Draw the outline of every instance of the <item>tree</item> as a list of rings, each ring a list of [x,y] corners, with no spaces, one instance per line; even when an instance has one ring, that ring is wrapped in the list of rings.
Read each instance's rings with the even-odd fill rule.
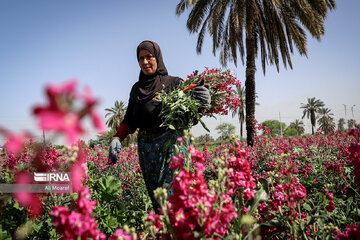
[[[270,135],[274,137],[277,136],[281,136],[281,134],[286,128],[286,124],[277,120],[267,120],[261,123],[261,124],[266,127],[270,129],[271,131]]]
[[[296,119],[295,121],[290,123],[289,127],[292,128],[296,129],[298,134],[301,135],[305,132],[304,125],[304,123],[300,120]]]
[[[335,130],[335,124],[333,116],[330,109],[326,108],[320,108],[318,112],[319,114],[319,116],[318,123],[320,127],[324,132],[326,134],[327,134]]]
[[[357,122],[353,119],[349,119],[347,123],[348,125],[348,130],[352,129],[353,127],[354,129],[354,124]]]
[[[207,134],[202,135],[196,138],[196,142],[200,144],[205,144],[211,142],[215,141],[214,140],[211,136],[211,135],[207,133]]]
[[[105,146],[109,146],[111,141],[113,137],[116,132],[116,129],[112,129],[108,131],[96,136],[96,140],[92,139],[89,140],[89,146],[92,147],[95,145],[103,143]]]
[[[106,113],[105,117],[106,119],[109,115],[110,117],[111,118],[107,119],[106,123],[109,128],[117,130],[117,129],[124,118],[126,110],[125,102],[121,101],[120,102],[116,100],[114,106],[114,107],[104,109],[109,113]]]
[[[228,139],[235,133],[235,126],[231,124],[227,123],[223,123],[219,125],[214,129],[218,131],[218,134],[220,134],[220,138],[223,140]]]
[[[344,118],[340,118],[338,122],[338,131],[341,132],[345,131],[345,119]]]
[[[289,127],[286,128],[284,132],[284,135],[287,136],[298,136],[299,134],[297,130],[296,129],[289,126]]]
[[[240,136],[243,137],[243,124],[245,120],[245,87],[243,87],[239,85],[234,91],[236,96],[240,99],[240,105],[236,108],[232,110],[232,117],[234,117],[237,115],[238,115],[240,127]],[[256,93],[255,95],[256,99],[258,97]],[[260,104],[256,102],[255,105],[259,105]]]
[[[239,85],[236,90],[236,94],[239,99],[240,99],[240,103],[239,107],[233,110],[232,111],[232,117],[238,116],[240,125],[240,137],[243,137],[243,125],[245,118],[245,87],[243,87]]]
[[[216,55],[216,51],[220,49],[220,61],[223,66],[232,61],[237,66],[237,56],[239,51],[243,65],[246,57],[246,74],[245,89],[247,142],[251,147],[254,143],[255,105],[255,77],[256,67],[255,60],[257,56],[261,56],[261,61],[264,74],[266,64],[275,64],[279,72],[279,61],[280,55],[286,69],[287,63],[292,68],[290,53],[293,53],[293,44],[297,48],[300,55],[307,55],[306,40],[306,33],[305,28],[313,36],[319,40],[324,33],[324,21],[327,15],[329,9],[335,8],[335,0],[308,0],[298,1],[294,0],[280,1],[256,0],[241,0],[237,1],[231,0],[181,0],[176,8],[176,14],[180,16],[187,8],[191,8],[187,21],[187,27],[191,34],[198,32],[198,37],[196,50],[200,54],[205,34],[207,30],[212,37],[213,43],[213,54]]]
[[[308,119],[309,117],[311,122],[312,128],[312,134],[314,134],[314,130],[316,123],[316,114],[319,110],[320,108],[324,107],[324,103],[321,100],[315,99],[315,97],[311,98],[308,98],[308,103],[306,104],[302,103],[301,109],[302,108],[304,109],[303,112],[302,120],[306,115]]]

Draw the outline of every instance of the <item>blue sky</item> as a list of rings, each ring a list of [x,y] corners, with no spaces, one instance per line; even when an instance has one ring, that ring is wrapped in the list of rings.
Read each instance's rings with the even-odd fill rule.
[[[113,106],[115,100],[127,102],[131,86],[138,80],[139,68],[136,58],[136,47],[142,40],[152,40],[158,42],[162,50],[165,64],[170,74],[184,78],[196,69],[201,71],[206,67],[221,67],[217,56],[213,56],[211,38],[206,38],[201,56],[195,53],[197,35],[191,35],[186,28],[186,14],[179,17],[174,14],[177,1],[157,0],[159,1],[79,0],[75,1],[67,0],[58,1],[52,0],[0,0],[0,79],[1,83],[0,94],[0,125],[16,132],[28,130],[40,135],[35,129],[34,118],[31,114],[31,108],[36,104],[44,102],[44,86],[51,82],[62,82],[71,78],[78,78],[81,87],[88,85],[101,102],[97,109],[105,116],[105,108]],[[332,111],[336,120],[345,116],[344,103],[347,107],[347,119],[352,117],[351,106],[356,120],[360,122],[360,73],[360,32],[357,25],[360,21],[360,3],[356,0],[338,1],[335,11],[330,12],[325,25],[325,34],[320,42],[308,35],[308,57],[299,56],[296,50],[292,56],[293,70],[281,68],[279,74],[274,66],[268,66],[265,77],[259,64],[257,65],[256,84],[259,105],[256,110],[256,117],[259,122],[272,119],[280,119],[287,124],[302,117],[301,104],[306,102],[307,98],[315,97],[323,101]],[[220,116],[216,119],[204,119],[214,137],[218,136],[215,128],[218,124],[226,122],[236,125],[238,131],[238,120],[229,116]],[[239,62],[237,67],[231,64],[227,67],[233,71],[244,85],[245,79],[245,67]],[[192,129],[193,135],[198,136],[207,132],[199,125]],[[93,137],[96,133],[90,128],[86,138]],[[308,119],[303,119],[308,132],[311,124]]]

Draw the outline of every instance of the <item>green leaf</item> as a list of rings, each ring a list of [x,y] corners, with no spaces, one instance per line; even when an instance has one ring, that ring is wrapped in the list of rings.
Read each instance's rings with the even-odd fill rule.
[[[199,120],[200,122],[206,131],[210,132],[210,131],[205,124],[200,118]]]
[[[251,215],[257,208],[260,202],[265,201],[267,200],[268,196],[268,195],[264,189],[263,187],[256,192],[255,197],[249,202],[251,202],[250,209],[248,214]]]
[[[267,179],[264,178],[260,178],[259,181],[262,185],[262,186],[267,194],[269,194],[269,184],[267,180]]]
[[[113,176],[106,176],[108,177],[103,177],[97,182],[97,186],[102,199],[106,200],[116,200],[116,196],[118,196],[120,195],[122,191],[121,187],[121,183],[119,179],[118,179]]]
[[[310,211],[312,210],[310,205],[306,203],[305,202],[302,206],[305,210]]]

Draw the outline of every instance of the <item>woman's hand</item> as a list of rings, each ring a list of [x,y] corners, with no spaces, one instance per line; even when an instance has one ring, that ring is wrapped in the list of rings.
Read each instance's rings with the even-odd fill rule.
[[[114,165],[117,161],[117,157],[116,154],[119,153],[120,153],[122,147],[121,144],[119,137],[114,137],[111,142],[110,144],[109,151],[109,159]]]
[[[211,102],[211,98],[209,90],[204,86],[197,86],[193,89],[193,93],[192,93],[194,98],[199,100],[203,103],[206,104],[210,104]]]

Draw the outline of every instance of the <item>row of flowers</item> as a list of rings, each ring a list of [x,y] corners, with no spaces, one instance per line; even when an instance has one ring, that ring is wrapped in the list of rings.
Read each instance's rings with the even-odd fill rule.
[[[29,221],[36,225],[39,219],[48,214],[52,222],[43,227],[49,234],[54,227],[58,234],[51,237],[70,239],[154,239],[160,237],[164,239],[220,239],[225,237],[242,239],[260,236],[266,239],[277,238],[295,239],[304,238],[326,238],[351,239],[359,234],[360,174],[360,125],[348,134],[338,133],[302,138],[289,138],[275,139],[268,137],[266,129],[258,125],[263,134],[256,137],[256,144],[250,148],[234,138],[230,144],[222,144],[210,153],[205,147],[202,152],[190,145],[187,152],[177,152],[171,160],[171,168],[178,173],[173,182],[173,194],[169,196],[163,189],[157,189],[156,196],[161,206],[161,214],[157,215],[146,206],[146,197],[133,187],[140,186],[144,188],[135,148],[125,148],[119,154],[119,162],[113,166],[108,164],[106,148],[91,149],[80,143],[60,150],[29,141],[31,133],[13,134],[3,128],[0,131],[8,140],[5,146],[6,152],[0,159],[1,167],[0,178],[2,182],[27,184],[33,182],[30,173],[52,171],[71,171],[72,193],[69,197],[61,194],[48,196],[44,194],[28,193],[16,193],[11,197],[28,213]],[[62,85],[50,85],[47,90],[49,104],[36,107],[34,111],[42,128],[66,134],[69,145],[83,133],[80,120],[86,116],[90,116],[96,128],[101,129],[101,122],[93,109],[97,102],[87,90],[80,94],[76,89],[76,82],[70,81]],[[144,225],[120,215],[131,203],[125,199],[130,194],[140,199]],[[14,204],[11,208],[6,197],[3,193],[0,200],[0,214],[11,214],[20,209]],[[113,218],[106,220],[93,218],[111,203],[111,211],[115,212]],[[114,221],[138,227],[120,227]],[[23,221],[16,228],[18,232],[24,230]],[[75,108],[75,99],[84,104],[79,108]],[[116,204],[121,200],[127,204],[123,205]],[[49,126],[49,119],[56,120]],[[183,140],[179,138],[179,145],[184,144]],[[26,234],[33,234],[28,229]]]

